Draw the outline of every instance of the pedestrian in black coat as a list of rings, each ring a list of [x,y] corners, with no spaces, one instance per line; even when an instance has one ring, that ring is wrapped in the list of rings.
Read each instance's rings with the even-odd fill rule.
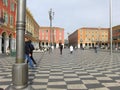
[[[97,46],[95,46],[94,49],[95,49],[95,53],[97,53]]]
[[[62,54],[63,46],[60,42],[60,47],[59,45],[60,51],[61,56]]]
[[[33,67],[32,59],[30,58],[31,56],[29,44],[29,42],[28,38],[25,37],[25,60],[27,60],[27,64],[29,61],[30,68],[34,68]]]
[[[33,45],[31,40],[29,40],[29,44],[30,52],[31,56],[30,57],[32,60],[34,64],[35,67],[37,64],[33,57],[33,50],[35,49]]]

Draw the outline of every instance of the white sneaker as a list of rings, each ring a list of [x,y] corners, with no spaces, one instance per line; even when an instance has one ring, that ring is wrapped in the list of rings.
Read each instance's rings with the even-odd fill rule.
[[[32,66],[37,67],[37,65],[35,64]]]

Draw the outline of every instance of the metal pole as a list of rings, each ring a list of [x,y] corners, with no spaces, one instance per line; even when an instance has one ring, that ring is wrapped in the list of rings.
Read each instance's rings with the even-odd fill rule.
[[[68,49],[69,47],[69,31],[67,34],[68,38],[67,36],[68,40]]]
[[[101,40],[100,36],[100,31],[101,33],[100,29],[100,25],[98,28],[98,46],[100,49],[100,38]]]
[[[28,84],[28,66],[25,62],[24,64],[25,56],[25,50],[24,52],[25,45],[24,36],[25,32],[25,28],[26,12],[26,0],[17,0],[17,15],[16,30],[17,31],[16,38],[16,42],[17,40],[16,45],[16,62],[13,66],[12,71],[12,82],[13,84],[7,87],[5,90],[33,90],[31,86],[29,85]]]
[[[110,10],[109,8],[110,12],[110,54],[112,57],[112,0],[109,0],[109,6]]]
[[[52,25],[52,21],[54,16],[54,12],[52,11],[52,7],[49,12],[50,25],[50,42],[52,47],[53,45],[53,37],[54,33],[53,35]]]
[[[24,63],[24,62],[25,56],[24,58],[25,53],[24,49],[23,49],[25,45],[24,41],[25,43],[24,39],[25,29],[25,21],[26,17],[25,19],[26,13],[26,0],[18,0],[17,16],[17,23],[15,24],[17,24],[16,28],[17,32],[16,41],[16,51],[17,49],[16,58],[16,63]]]
[[[49,13],[50,25],[50,43],[52,47],[52,16],[51,12],[52,14],[52,9],[50,9]]]

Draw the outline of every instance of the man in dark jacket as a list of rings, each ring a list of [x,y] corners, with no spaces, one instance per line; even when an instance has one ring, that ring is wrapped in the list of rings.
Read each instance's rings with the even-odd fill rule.
[[[33,57],[33,50],[35,49],[33,45],[31,40],[29,40],[30,53],[31,54],[30,58],[31,58],[34,64],[34,66],[37,66],[37,64]]]
[[[31,57],[30,59],[31,55],[29,46],[29,42],[28,38],[25,37],[25,61],[26,59],[28,63],[29,62],[30,67],[33,68],[33,65]]]
[[[97,46],[95,46],[94,49],[95,49],[95,53],[97,53]]]
[[[62,54],[63,46],[60,42],[60,47],[59,45],[60,51],[61,56]]]

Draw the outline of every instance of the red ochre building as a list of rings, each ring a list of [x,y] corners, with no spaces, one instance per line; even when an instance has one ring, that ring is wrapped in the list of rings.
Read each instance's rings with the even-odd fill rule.
[[[14,50],[15,48],[15,37],[16,23],[16,17],[15,19],[16,15],[16,4],[17,6],[16,0],[0,0],[0,53],[2,53],[6,52],[7,47],[9,47],[9,48]]]
[[[54,45],[55,48],[58,48],[60,43],[64,46],[64,28],[56,27],[51,27],[53,28],[47,27],[40,27],[39,34],[40,46],[43,47],[48,47],[52,45]]]
[[[74,47],[78,47],[78,48],[82,47],[86,48],[93,47],[97,45],[101,47],[104,46],[108,47],[109,45],[108,41],[109,43],[109,28],[102,28],[98,27],[100,28],[82,27],[84,28],[80,28],[78,29],[74,32],[68,36],[69,41],[69,45],[73,45]]]

